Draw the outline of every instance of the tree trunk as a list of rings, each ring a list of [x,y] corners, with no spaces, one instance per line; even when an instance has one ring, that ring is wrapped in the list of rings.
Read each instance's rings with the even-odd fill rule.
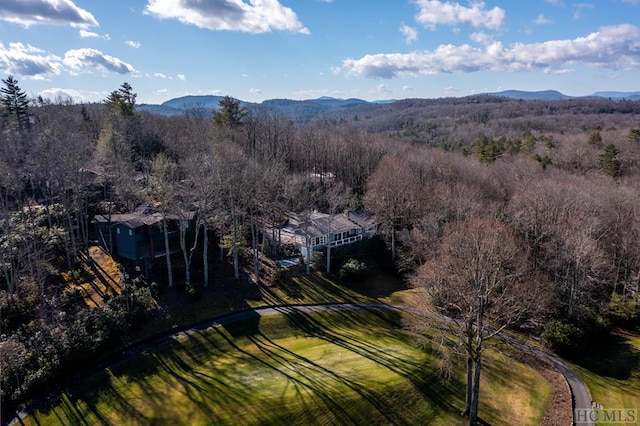
[[[306,247],[307,251],[306,256],[306,274],[308,275],[310,274],[311,258],[311,248],[312,250],[311,243],[311,238],[308,236],[306,236]]]
[[[469,415],[469,426],[477,426],[480,383],[480,376],[482,364],[481,361],[483,337],[483,332],[484,328],[483,323],[485,300],[485,296],[481,295],[478,297],[475,327],[476,325],[475,346],[473,349],[473,384],[471,398],[471,403]]]
[[[185,278],[187,284],[191,282],[190,277],[191,279],[190,272],[190,257],[188,256],[186,244],[186,238],[187,224],[185,220],[181,219],[180,222],[180,242],[181,250],[183,254],[183,258],[185,265],[185,271],[186,276]]]
[[[331,270],[331,239],[331,234],[329,234],[329,240],[327,244],[326,264],[326,273],[329,274],[330,274]]]
[[[209,273],[208,244],[209,246],[208,237],[208,229],[206,223],[206,217],[203,225],[203,229],[204,233],[203,238],[203,266],[204,270],[203,283],[203,287],[209,287]]]
[[[173,287],[172,262],[171,264],[169,241],[167,222],[165,218],[163,221],[163,228],[165,247],[166,262],[167,266],[168,282],[168,287],[171,288]]]
[[[252,214],[251,222],[252,221],[251,225],[252,237],[252,246],[254,265],[254,269],[255,283],[260,284],[259,260],[258,238],[255,221]]]
[[[395,263],[396,259],[396,232],[395,227],[392,226],[391,233],[391,250],[392,262]]]
[[[470,412],[472,399],[473,375],[473,346],[472,348],[473,340],[473,323],[469,321],[466,325],[467,328],[466,333],[467,338],[466,343],[466,378],[465,401],[465,409],[461,415],[468,416]]]
[[[482,365],[480,352],[477,352],[474,360],[473,379],[472,398],[470,410],[469,415],[469,426],[476,426],[478,423],[478,409],[479,401],[480,379],[481,367]]]
[[[233,254],[234,276],[237,280],[239,277],[239,269],[238,246],[238,218],[235,213],[233,216],[233,248],[232,246]]]

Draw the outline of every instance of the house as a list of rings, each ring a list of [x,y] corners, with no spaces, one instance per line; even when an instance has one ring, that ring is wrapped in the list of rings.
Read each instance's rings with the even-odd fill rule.
[[[288,223],[281,229],[281,243],[293,243],[298,247],[305,259],[308,255],[308,247],[312,252],[322,250],[328,247],[333,248],[357,242],[375,235],[377,228],[376,224],[369,215],[361,211],[340,213],[333,215],[316,212],[304,214],[290,214]]]
[[[110,214],[96,215],[93,220],[99,245],[111,253],[127,259],[135,261],[146,258],[152,259],[164,256],[168,253],[165,245],[162,214],[155,209],[148,205],[141,205],[134,212],[122,214]],[[177,252],[180,248],[179,237],[181,223],[186,225],[185,231],[190,234],[194,233],[195,219],[195,212],[186,212],[182,215],[166,214],[169,240],[169,253]]]

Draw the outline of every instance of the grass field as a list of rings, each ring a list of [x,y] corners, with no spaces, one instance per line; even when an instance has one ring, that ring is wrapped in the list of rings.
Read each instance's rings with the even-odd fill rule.
[[[463,424],[464,420],[458,415],[463,406],[464,387],[460,376],[444,384],[439,381],[434,366],[434,353],[411,345],[400,328],[399,314],[390,312],[353,311],[259,317],[253,320],[182,334],[168,343],[136,355],[69,387],[62,396],[24,420],[25,424],[222,424],[288,424]],[[494,352],[488,352],[484,369],[480,414],[483,421],[492,424],[539,424],[550,395],[549,385],[539,375],[524,364]]]
[[[600,404],[606,409],[636,409],[640,415],[640,336],[617,333],[612,336],[611,341],[605,342],[595,350],[594,354],[578,365],[572,365],[588,386],[593,400]],[[640,417],[635,420],[640,423]]]

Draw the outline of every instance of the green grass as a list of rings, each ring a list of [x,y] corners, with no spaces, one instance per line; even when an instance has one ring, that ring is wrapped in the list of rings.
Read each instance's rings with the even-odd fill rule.
[[[355,311],[261,317],[222,327],[208,328],[188,335],[184,334],[168,343],[134,356],[67,389],[64,394],[26,419],[25,424],[258,424],[463,424],[464,420],[458,415],[463,405],[464,388],[461,375],[444,384],[439,381],[434,367],[435,353],[414,347],[400,328],[399,314],[389,312]],[[485,422],[496,424],[538,424],[550,392],[545,381],[527,366],[493,351],[486,358],[481,395],[480,415]]]
[[[610,341],[604,342],[600,347],[596,348],[593,354],[585,361],[572,365],[588,386],[593,400],[600,404],[606,409],[633,408],[640,410],[640,336],[619,333],[613,335]]]

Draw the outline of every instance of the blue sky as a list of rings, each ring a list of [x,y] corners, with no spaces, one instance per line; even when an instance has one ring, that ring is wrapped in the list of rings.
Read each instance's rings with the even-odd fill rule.
[[[306,99],[327,96],[370,100],[459,96],[510,89],[533,90],[555,89],[570,95],[583,95],[605,90],[640,91],[640,0],[499,0],[493,1],[363,0],[0,0],[0,76],[13,75],[28,94],[48,97],[69,96],[76,101],[100,101],[126,81],[132,85],[140,103],[159,103],[182,95],[226,94],[249,102],[275,98]]]

